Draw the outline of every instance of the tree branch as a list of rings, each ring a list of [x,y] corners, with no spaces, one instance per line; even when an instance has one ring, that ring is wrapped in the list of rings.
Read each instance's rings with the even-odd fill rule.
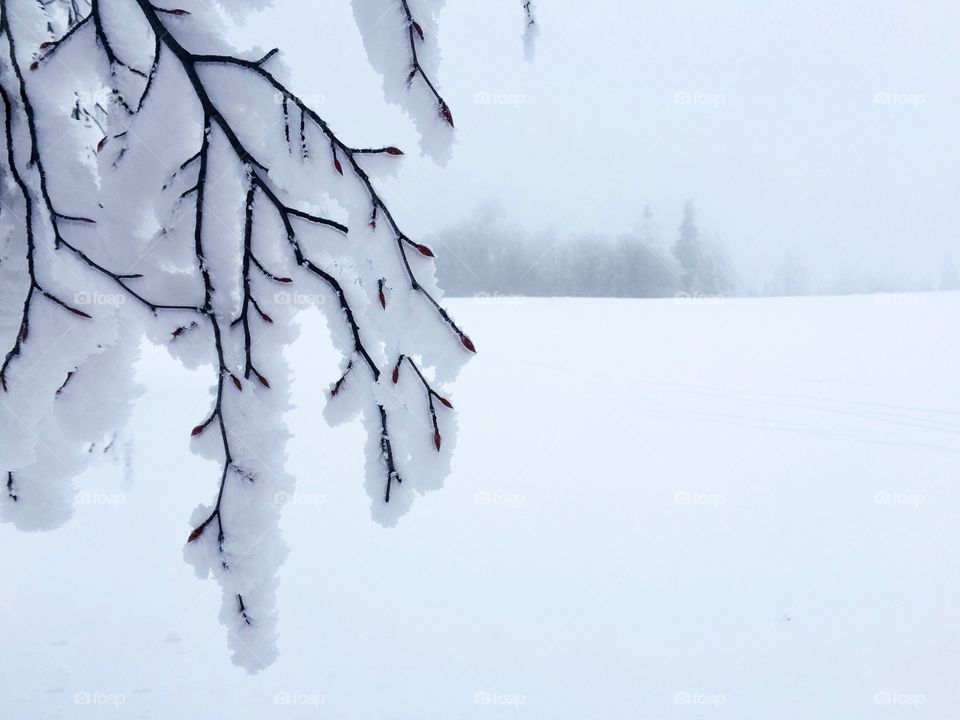
[[[408,39],[411,57],[411,70],[407,80],[408,86],[418,74],[437,101],[439,114],[450,126],[454,126],[452,114],[447,103],[441,96],[421,65],[417,49],[417,36],[422,42],[425,36],[421,26],[414,18],[409,6],[408,0],[400,0],[406,18]]]
[[[192,62],[212,64],[232,65],[256,74],[278,91],[295,103],[303,115],[309,118],[329,140],[334,149],[338,150],[346,156],[355,174],[364,186],[373,207],[372,218],[380,211],[387,220],[394,235],[404,268],[412,289],[424,295],[434,307],[445,323],[455,332],[466,349],[472,352],[476,352],[475,346],[470,339],[454,322],[447,312],[416,278],[408,259],[405,248],[405,244],[411,244],[418,248],[424,247],[412,242],[401,230],[386,204],[374,187],[370,177],[358,162],[357,155],[370,151],[364,150],[358,152],[341,141],[321,117],[273,76],[270,72],[254,62],[222,55],[202,55],[192,56],[186,53]]]
[[[406,360],[408,364],[412,367],[426,391],[429,409],[434,432],[433,441],[438,452],[441,447],[442,438],[440,433],[434,401],[435,397],[442,404],[449,409],[453,409],[452,403],[446,398],[438,393],[431,385],[413,359],[401,353],[392,371],[392,381],[395,385],[399,380],[399,374],[402,363]]]

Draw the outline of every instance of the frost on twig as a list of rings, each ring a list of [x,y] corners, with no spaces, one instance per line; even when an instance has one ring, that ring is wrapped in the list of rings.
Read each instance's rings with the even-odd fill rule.
[[[442,94],[438,78],[439,56],[437,19],[445,0],[352,0],[355,18],[371,64],[382,76],[384,93],[387,100],[402,107],[413,121],[420,135],[422,152],[441,164],[445,164],[450,157],[454,134],[454,114],[449,104]]]
[[[255,58],[232,54],[217,34],[219,18],[208,2],[193,0],[162,8],[146,0],[66,1],[62,33],[34,48],[17,41],[37,27],[52,27],[50,9],[29,0],[0,3],[0,91],[7,139],[0,174],[9,189],[0,202],[0,340],[6,343],[0,375],[4,435],[0,442],[0,468],[6,471],[1,516],[28,530],[55,527],[71,514],[72,479],[90,459],[84,449],[124,424],[136,389],[131,377],[139,333],[164,346],[187,366],[212,370],[211,406],[188,433],[194,450],[219,466],[211,502],[194,510],[184,552],[199,574],[214,576],[223,588],[221,613],[235,661],[254,672],[276,657],[276,574],[286,550],[278,534],[279,502],[294,486],[284,468],[289,379],[282,349],[296,338],[296,297],[313,298],[328,314],[334,343],[343,355],[340,377],[331,380],[325,413],[332,422],[359,415],[368,431],[366,482],[375,519],[394,524],[416,494],[439,486],[447,473],[456,430],[451,404],[442,388],[476,350],[472,340],[444,307],[434,278],[433,251],[405,231],[375,184],[376,171],[404,155],[393,145],[353,147],[276,75],[277,50]],[[453,115],[435,84],[435,15],[404,0],[395,0],[404,40],[394,60],[405,67],[404,91],[429,99],[442,132],[452,133]],[[103,89],[81,99],[76,84]]]

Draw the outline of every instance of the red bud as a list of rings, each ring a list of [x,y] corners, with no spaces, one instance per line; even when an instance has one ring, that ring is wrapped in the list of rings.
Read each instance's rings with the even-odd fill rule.
[[[172,333],[172,338],[175,338],[174,339],[178,337],[184,332],[186,328],[181,326],[181,327],[176,328]]]
[[[381,287],[378,294],[379,296],[379,301],[383,309],[384,308],[385,309],[386,304],[386,300],[385,295]]]
[[[184,9],[171,9],[166,11],[169,15],[170,14],[177,16],[186,16],[191,14],[190,12]]]
[[[404,154],[402,150],[394,146],[390,146],[385,149],[385,152],[390,155],[396,156],[400,156]]]
[[[441,436],[439,432],[436,432],[434,436],[434,443],[436,447],[437,451],[439,451],[441,447]]]
[[[47,41],[42,43],[41,43],[39,47],[40,50],[44,50],[56,44],[52,41]]]
[[[207,425],[203,424],[194,427],[191,432],[191,436],[197,436],[202,433],[206,426]]]
[[[27,340],[29,333],[29,328],[28,324],[24,324],[20,337],[21,343]]]
[[[292,278],[286,277],[280,277],[276,278],[276,280],[281,283],[288,284],[293,282]]]
[[[335,168],[339,174],[343,175],[343,169],[341,163],[337,157],[334,157],[334,164]]]
[[[451,112],[448,105],[443,101],[441,101],[439,111],[442,118],[452,127],[454,127],[454,123]]]
[[[231,378],[236,388],[240,391],[242,391],[242,386],[241,382],[236,376],[231,373]]]
[[[428,246],[421,244],[417,244],[415,247],[421,254],[427,257],[435,257],[434,253]]]
[[[421,39],[422,41],[424,38],[424,33],[420,25],[415,21],[413,21],[413,26],[415,30]]]
[[[98,143],[96,147],[96,151],[99,153],[103,148],[107,142],[108,139],[105,135],[105,137],[101,139]]]
[[[261,384],[270,389],[270,384],[266,377],[265,377],[255,370],[253,370]]]
[[[205,525],[201,525],[196,528],[189,534],[187,542],[191,543],[197,540],[202,534],[205,528]]]
[[[476,353],[475,347],[471,339],[467,335],[462,335],[461,338],[462,343],[466,349],[467,349],[471,352]]]
[[[28,68],[32,71],[36,70],[39,66],[39,61],[34,61]]]
[[[75,315],[81,317],[88,319],[91,319],[91,315],[90,315],[83,311],[72,307],[67,309]]]
[[[392,381],[395,385],[398,382],[399,378],[399,365],[393,369],[392,376]]]
[[[443,397],[438,397],[438,398],[441,403],[448,408],[453,409],[453,405],[450,401]]]

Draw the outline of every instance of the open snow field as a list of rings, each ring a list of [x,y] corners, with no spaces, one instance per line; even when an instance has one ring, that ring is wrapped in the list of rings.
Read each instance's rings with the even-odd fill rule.
[[[217,469],[188,452],[189,430],[208,408],[207,374],[184,372],[158,350],[146,347],[141,365],[146,392],[137,404],[125,458],[81,477],[75,518],[58,532],[26,535],[0,526],[0,719],[106,717],[168,719],[203,716],[236,720],[314,717],[376,719],[522,718],[620,720],[654,718],[952,718],[960,708],[960,294],[731,301],[519,300],[453,301],[451,307],[481,351],[453,389],[461,426],[453,473],[442,490],[419,499],[397,527],[385,530],[371,521],[361,477],[362,437],[358,424],[329,430],[315,399],[337,374],[322,328],[306,329],[291,357],[296,380],[289,464],[300,483],[283,516],[290,555],[280,574],[281,658],[269,669],[253,677],[231,664],[218,614],[220,589],[215,582],[196,579],[181,556],[191,511],[214,493]]]

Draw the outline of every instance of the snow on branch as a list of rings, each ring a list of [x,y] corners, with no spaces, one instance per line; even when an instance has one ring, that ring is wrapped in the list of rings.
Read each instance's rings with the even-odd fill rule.
[[[449,159],[453,142],[454,119],[450,106],[441,94],[436,77],[439,63],[439,48],[437,42],[437,18],[445,0],[352,0],[355,18],[371,64],[382,75],[384,93],[387,100],[402,107],[411,118],[420,133],[422,152],[443,165]]]
[[[8,342],[0,372],[5,427],[13,428],[0,442],[0,466],[7,472],[1,515],[24,528],[54,528],[72,512],[70,479],[89,462],[85,448],[125,422],[135,391],[132,374],[137,332],[145,333],[190,367],[213,367],[211,411],[190,431],[193,449],[220,465],[214,500],[194,511],[184,553],[200,575],[214,576],[224,591],[221,613],[235,661],[253,672],[268,665],[276,655],[275,575],[286,550],[278,534],[278,498],[294,485],[284,470],[289,377],[282,349],[295,338],[293,288],[318,301],[330,317],[333,340],[344,356],[340,377],[332,384],[325,412],[331,421],[359,413],[368,431],[366,475],[374,515],[381,522],[392,525],[417,493],[436,488],[448,472],[455,431],[452,404],[438,389],[475,350],[473,342],[442,305],[432,266],[433,251],[405,233],[372,179],[378,167],[404,155],[397,146],[352,147],[271,71],[277,49],[256,60],[232,55],[217,38],[217,12],[202,0],[186,0],[178,7],[158,7],[148,0],[52,0],[40,6],[29,0],[0,4],[0,87],[7,149],[0,172],[17,188],[0,202],[0,289],[5,299],[0,317],[0,340]],[[407,0],[397,0],[408,52],[406,81],[427,95],[447,134],[452,130],[452,115],[433,79],[435,12],[425,12],[427,30]],[[67,16],[61,36],[30,50],[17,47],[16,36],[49,19],[53,4]],[[91,417],[91,398],[116,385],[116,393]],[[100,84],[100,96],[80,96],[80,83]],[[69,353],[56,350],[63,337],[71,338]],[[398,376],[405,363],[413,384]],[[6,5],[18,5],[13,25]],[[71,117],[58,111],[73,104]]]

